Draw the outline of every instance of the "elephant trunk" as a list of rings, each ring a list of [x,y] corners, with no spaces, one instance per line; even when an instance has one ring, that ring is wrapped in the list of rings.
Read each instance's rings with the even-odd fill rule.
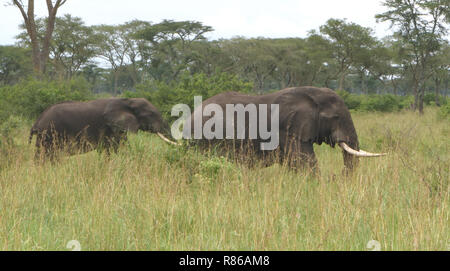
[[[350,170],[350,171],[357,167],[359,163],[359,157],[343,149],[342,154],[343,152],[343,159],[346,170]],[[358,144],[359,143],[348,143],[351,145],[356,149],[359,149]],[[340,142],[339,145],[342,149],[342,147],[345,143],[346,146],[349,146],[344,142]]]
[[[351,170],[355,168],[358,164],[358,157],[373,157],[382,156],[386,154],[380,153],[372,153],[361,150],[360,151],[358,138],[355,127],[349,112],[347,110],[344,115],[340,119],[336,126],[337,128],[332,130],[331,137],[333,144],[337,144],[342,149],[344,165],[347,170]]]
[[[351,154],[345,151],[343,151],[343,157],[344,165],[346,170],[350,170],[350,171],[357,167],[359,163],[359,159],[358,157]]]
[[[349,170],[353,170],[357,166],[359,161],[358,157],[377,157],[387,155],[384,153],[371,153],[360,149],[356,134],[355,132],[355,136],[347,137],[347,140],[339,140],[337,141],[339,146],[342,150],[343,154],[343,158],[345,167]]]

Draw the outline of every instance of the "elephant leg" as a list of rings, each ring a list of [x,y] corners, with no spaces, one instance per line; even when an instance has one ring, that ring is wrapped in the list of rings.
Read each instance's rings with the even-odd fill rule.
[[[286,162],[289,167],[296,170],[303,169],[307,167],[315,172],[316,172],[317,168],[317,160],[314,151],[312,142],[295,142],[289,149],[287,153],[286,152],[280,157],[282,162]]]
[[[257,156],[256,156],[261,163],[262,166],[265,167],[269,167],[276,163],[279,156],[279,154],[275,151],[259,151],[258,153],[257,151]]]
[[[39,133],[38,133],[36,138],[35,151],[35,156],[34,158],[35,162],[40,162],[42,160],[43,150],[42,151],[43,145],[43,139],[41,134]]]
[[[127,140],[127,134],[125,133],[116,135],[110,137],[105,140],[104,141],[104,147],[102,147],[106,150],[106,154],[109,156],[112,153],[117,153],[120,145],[121,141],[126,140]]]
[[[264,167],[268,167],[272,165],[276,162],[275,155],[273,151],[264,151],[259,149],[259,142],[255,143],[256,142],[248,142],[243,148],[238,150],[236,155],[240,158],[234,160],[239,164],[244,164],[248,169],[253,169],[259,166]]]
[[[317,160],[314,151],[313,147],[313,143],[309,142],[303,143],[305,142],[302,142],[301,147],[300,154],[303,158],[305,162],[306,163],[307,163],[310,168],[314,170],[317,168]]]
[[[49,160],[54,162],[55,158],[55,145],[52,137],[45,133],[43,134],[38,134],[36,140],[35,162],[45,162]]]
[[[112,141],[109,147],[108,149],[107,147],[107,154],[110,155],[111,153],[115,153],[115,155],[118,151],[118,149],[120,145],[120,139],[119,139]]]
[[[45,142],[43,145],[42,159],[45,163],[45,161],[55,162],[57,158],[57,153],[56,155],[57,149],[53,142]]]
[[[96,149],[97,149],[98,152],[101,153],[105,152],[107,156],[111,156],[110,155],[112,151],[115,153],[117,152],[117,147],[115,147],[116,143],[114,142],[112,138],[106,138],[108,139],[101,140]]]
[[[58,159],[61,154],[66,150],[65,140],[60,136],[56,135],[50,137],[49,136],[45,142],[45,159],[50,161],[51,163],[55,163]]]

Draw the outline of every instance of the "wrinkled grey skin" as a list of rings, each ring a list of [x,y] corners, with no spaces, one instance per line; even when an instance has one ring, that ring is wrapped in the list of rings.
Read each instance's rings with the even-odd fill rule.
[[[205,139],[193,140],[193,143],[204,147],[217,149],[218,145],[227,147],[227,151],[233,150],[234,157],[244,157],[251,164],[256,160],[262,160],[267,167],[275,162],[286,163],[293,169],[302,168],[306,165],[314,169],[318,165],[313,146],[314,143],[320,144],[325,143],[333,147],[340,142],[344,142],[355,150],[359,150],[359,144],[357,134],[350,113],[343,100],[332,89],[311,87],[296,87],[284,89],[274,93],[254,96],[235,92],[221,93],[206,100],[202,103],[203,109],[208,104],[214,103],[220,105],[224,112],[224,127],[226,127],[226,104],[257,104],[269,104],[279,104],[279,148],[273,151],[260,151],[260,145],[261,139],[248,140],[248,116],[246,120],[246,140],[231,140],[227,139],[221,140],[214,139],[210,140]],[[357,163],[357,158],[343,151],[345,169],[352,169]],[[213,116],[204,116],[202,120],[203,124]],[[194,127],[194,112],[191,116],[191,126]],[[191,128],[192,136],[194,128]]]
[[[163,119],[159,111],[149,102],[145,99],[141,98],[126,99],[114,98],[101,99],[85,102],[75,102],[71,101],[59,103],[51,106],[44,111],[36,121],[31,129],[29,139],[31,144],[32,137],[36,134],[36,159],[43,155],[43,158],[53,158],[56,150],[64,150],[71,154],[86,152],[95,149],[105,150],[109,153],[112,148],[115,152],[119,145],[120,141],[125,140],[127,132],[136,132],[139,130],[167,134],[169,126]]]

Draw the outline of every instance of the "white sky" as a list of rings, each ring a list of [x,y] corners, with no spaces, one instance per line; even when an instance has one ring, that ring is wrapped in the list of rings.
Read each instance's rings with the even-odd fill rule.
[[[279,38],[286,37],[306,37],[308,30],[317,29],[330,18],[347,18],[349,22],[357,23],[365,27],[372,27],[378,37],[383,37],[391,33],[388,23],[377,24],[374,15],[385,10],[380,0],[208,0],[84,0],[69,0],[58,10],[58,16],[68,13],[82,18],[87,25],[104,24],[119,24],[136,19],[158,23],[164,19],[179,20],[194,20],[213,27],[215,31],[206,36],[211,39],[230,38],[234,36]],[[18,26],[23,20],[18,8],[4,5],[10,0],[0,0],[0,45],[13,44],[19,31]],[[35,7],[37,16],[47,16],[45,0],[36,0]]]

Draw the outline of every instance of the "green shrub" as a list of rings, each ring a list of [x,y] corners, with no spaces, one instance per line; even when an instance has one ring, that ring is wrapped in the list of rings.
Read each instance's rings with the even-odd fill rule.
[[[436,94],[434,93],[426,93],[424,96],[424,104],[427,105],[435,105],[436,103]],[[447,99],[444,97],[440,95],[438,98],[439,103],[440,105],[444,105],[447,104]]]
[[[414,102],[414,96],[412,95],[409,95],[405,96],[399,96],[400,101],[399,104],[399,108],[402,109],[409,109]]]
[[[200,162],[199,169],[199,175],[205,178],[209,178],[211,180],[217,179],[220,173],[230,173],[236,171],[237,171],[235,164],[229,161],[224,157],[223,156],[219,157],[213,155],[210,159],[206,160]]]
[[[10,143],[12,142],[12,138],[11,134],[13,130],[19,127],[25,121],[19,117],[11,115],[9,118],[4,121],[3,120],[0,124],[0,144]]]
[[[352,94],[344,90],[335,91],[344,101],[349,110],[360,111],[368,111],[393,112],[398,111],[404,108],[408,108],[414,101],[414,96],[398,96],[390,94],[378,95],[379,94],[365,95],[360,95]]]
[[[13,133],[19,129],[16,129],[20,127],[26,122],[21,118],[16,116],[10,115],[9,117],[0,121],[0,169],[1,169],[8,164],[14,160],[15,154],[17,154],[17,146],[14,140],[15,134]]]
[[[362,101],[363,96],[359,95],[352,94],[344,90],[338,90],[337,93],[344,101],[349,110],[353,110],[351,109],[355,110],[359,109]]]
[[[147,99],[158,108],[167,120],[173,119],[170,117],[172,107],[177,104],[186,104],[193,108],[194,96],[202,96],[204,100],[219,93],[227,91],[235,91],[247,93],[251,91],[253,87],[252,84],[238,79],[236,76],[225,73],[221,73],[210,77],[204,74],[199,74],[191,75],[187,74],[183,75],[180,81],[175,83],[169,84],[162,82],[148,82],[136,86],[136,91],[134,92],[129,91],[124,93],[123,96],[129,98],[143,97]]]
[[[31,79],[25,80],[15,85],[0,87],[0,99],[2,103],[10,106],[0,109],[0,115],[19,115],[29,119],[34,119],[49,106],[62,101],[73,100],[77,101],[90,99],[93,97],[91,92],[89,83],[83,78],[79,77],[66,81],[50,81]]]
[[[370,111],[391,112],[398,111],[400,108],[399,104],[400,100],[395,96],[390,94],[387,94],[383,95],[370,95],[363,99],[360,106],[360,109],[364,111]]]
[[[450,103],[446,103],[445,105],[441,106],[441,107],[438,112],[438,117],[442,119],[450,119]]]

